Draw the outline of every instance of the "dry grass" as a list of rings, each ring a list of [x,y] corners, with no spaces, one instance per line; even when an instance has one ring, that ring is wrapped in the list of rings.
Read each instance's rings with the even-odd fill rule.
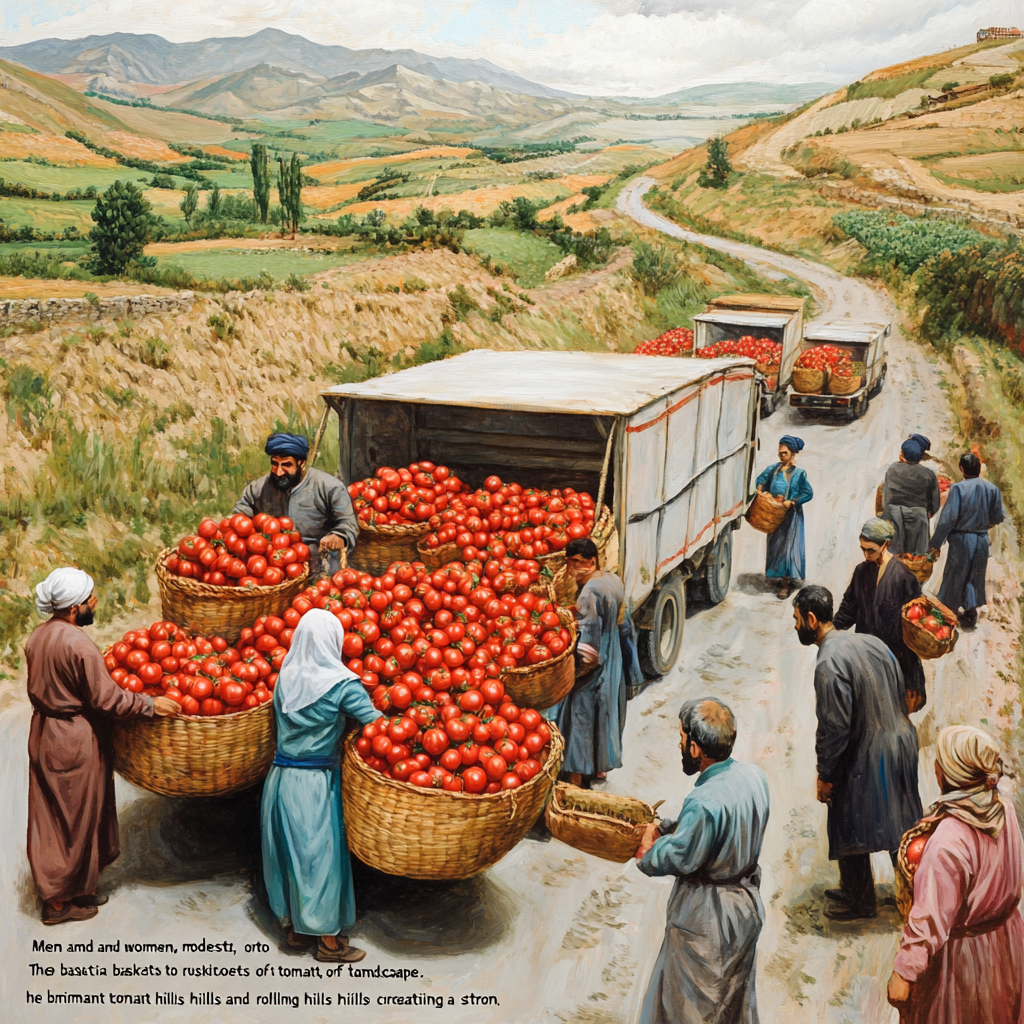
[[[123,154],[149,160],[165,162],[186,162],[189,158],[185,157],[171,149],[163,142],[157,139],[147,138],[127,132],[114,131],[106,133],[106,137],[109,147]],[[138,108],[126,108],[130,110]]]
[[[175,290],[156,286],[117,281],[104,283],[55,280],[41,280],[21,278],[0,277],[0,299],[47,298],[83,298],[88,292],[101,297],[113,297],[127,295],[156,294],[175,294]]]
[[[32,134],[24,132],[6,132],[0,132],[0,157],[23,159],[30,156],[43,157],[55,163],[77,166],[111,167],[116,166],[116,161],[93,152],[84,146],[66,137],[46,133]]]
[[[248,161],[249,155],[245,153],[240,153],[215,144],[213,145],[206,145],[202,147],[204,151],[212,157],[229,160],[238,161]]]
[[[288,238],[273,237],[269,235],[260,239],[236,238],[208,239],[183,242],[160,242],[147,245],[145,251],[146,255],[169,257],[179,253],[203,252],[225,249],[229,250],[250,249],[281,250],[293,249],[302,250],[307,248],[334,249],[341,247],[341,239],[333,236],[323,236],[301,235],[295,240]]]

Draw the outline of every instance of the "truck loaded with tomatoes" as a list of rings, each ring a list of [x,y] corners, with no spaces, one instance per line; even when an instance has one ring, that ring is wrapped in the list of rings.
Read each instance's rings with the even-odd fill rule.
[[[267,439],[265,450],[270,460],[270,471],[264,476],[248,484],[232,511],[251,518],[261,514],[277,519],[285,517],[292,521],[304,544],[308,546],[311,578],[321,572],[321,551],[344,550],[350,553],[356,545],[358,529],[355,513],[347,490],[341,480],[329,473],[307,466],[310,442],[301,435],[274,433]]]

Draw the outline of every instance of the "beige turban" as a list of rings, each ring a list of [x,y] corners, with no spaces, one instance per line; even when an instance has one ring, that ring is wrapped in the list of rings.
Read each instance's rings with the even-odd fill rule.
[[[995,838],[1004,826],[1005,812],[996,787],[1003,772],[1003,766],[998,745],[988,734],[977,728],[962,725],[942,729],[937,740],[937,760],[947,783],[954,790],[943,794],[932,808],[932,814],[953,816]]]

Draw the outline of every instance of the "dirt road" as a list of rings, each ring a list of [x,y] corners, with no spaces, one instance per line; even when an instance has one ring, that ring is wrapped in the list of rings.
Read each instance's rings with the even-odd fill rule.
[[[47,993],[176,993],[186,1005],[76,1006],[60,1018],[102,1024],[313,1021],[402,1021],[442,1018],[425,999],[444,998],[444,1019],[464,1024],[632,1024],[662,938],[670,880],[649,880],[636,869],[587,857],[536,832],[493,869],[475,880],[449,886],[411,883],[356,869],[359,921],[352,938],[370,954],[360,967],[414,970],[421,976],[406,979],[290,974],[315,965],[310,958],[286,952],[251,881],[260,861],[256,795],[219,801],[167,801],[117,781],[124,853],[101,881],[112,900],[94,921],[50,930],[40,926],[24,853],[26,770],[24,751],[30,709],[22,698],[0,709],[0,742],[9,755],[0,811],[6,824],[0,872],[5,927],[0,949],[7,964],[0,1001],[11,1023],[56,1020]],[[762,1021],[798,1024],[893,1021],[883,991],[898,937],[895,911],[887,908],[870,926],[832,925],[822,917],[823,889],[836,878],[827,858],[824,808],[814,801],[813,648],[801,648],[791,628],[790,608],[763,587],[764,537],[745,527],[736,534],[732,590],[723,605],[690,614],[680,662],[670,676],[651,686],[629,704],[623,768],[609,775],[608,790],[666,802],[663,812],[676,814],[693,781],[681,775],[676,712],[682,700],[710,693],[728,701],[739,719],[738,758],[759,763],[768,775],[773,809],[761,860],[767,920],[759,945],[757,980]],[[841,591],[857,559],[857,528],[871,513],[875,485],[903,439],[914,430],[930,435],[940,452],[952,430],[938,366],[894,333],[889,360],[889,382],[864,419],[845,426],[810,424],[784,408],[763,425],[759,468],[772,462],[776,436],[794,431],[808,442],[800,458],[816,491],[808,510],[808,578]],[[922,746],[921,786],[926,801],[935,795],[927,747],[938,727],[954,721],[1008,725],[1000,716],[1020,711],[995,669],[1009,661],[1014,590],[1005,565],[1013,540],[1007,530],[997,547],[1004,561],[994,566],[997,602],[976,633],[964,636],[953,656],[928,669],[930,703],[917,720]],[[889,316],[885,295],[814,265],[716,239],[696,239],[782,273],[799,274],[812,284],[829,315]],[[122,943],[119,954],[33,953],[32,940]],[[622,209],[650,227],[693,238],[642,208],[639,186],[623,193]],[[114,966],[175,967],[178,975],[112,977]],[[181,952],[181,942],[234,942],[238,954]],[[107,965],[108,977],[61,976],[61,963]],[[184,968],[248,968],[248,977],[183,977]],[[248,1006],[191,1003],[192,994],[226,996],[249,992]],[[178,953],[125,953],[124,942],[172,943]],[[413,996],[420,1002],[397,1006],[376,1001],[385,996]],[[54,977],[30,975],[30,962],[56,968]],[[875,861],[879,880],[892,880],[884,854]],[[332,999],[317,1006],[304,1002],[307,993]],[[368,999],[339,1007],[338,995]],[[41,996],[42,1005],[26,1003],[26,991]],[[244,951],[265,942],[267,951]]]

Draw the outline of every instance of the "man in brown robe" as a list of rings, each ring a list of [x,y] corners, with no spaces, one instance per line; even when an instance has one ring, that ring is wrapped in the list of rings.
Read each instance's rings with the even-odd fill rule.
[[[100,651],[81,629],[92,622],[96,603],[91,576],[75,568],[56,569],[35,591],[39,616],[52,616],[34,629],[25,646],[29,697],[34,709],[28,743],[30,765],[27,852],[37,889],[44,902],[42,917],[44,925],[91,918],[108,898],[95,893],[100,872],[120,854],[115,804],[110,725],[112,718],[135,715],[176,715],[178,705],[164,697],[153,698],[121,689],[109,676]]]

